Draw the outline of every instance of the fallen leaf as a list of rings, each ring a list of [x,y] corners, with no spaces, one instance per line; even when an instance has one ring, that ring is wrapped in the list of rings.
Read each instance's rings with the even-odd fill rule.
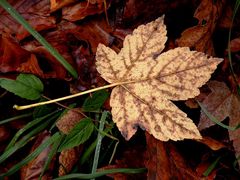
[[[50,0],[50,6],[51,12],[53,12],[59,9],[61,9],[61,8],[71,4],[77,1],[78,0]]]
[[[49,29],[55,27],[55,18],[51,16],[50,15],[49,0],[17,0],[19,1],[13,0],[9,0],[8,2],[24,17],[35,30],[40,31]],[[6,32],[10,34],[15,35],[18,40],[21,40],[30,35],[28,31],[20,24],[15,21],[4,9],[0,7],[0,33]]]
[[[236,52],[240,51],[240,38],[236,38],[230,41],[230,48],[231,52]]]
[[[202,143],[206,145],[211,149],[215,151],[219,150],[223,148],[226,148],[226,146],[222,143],[210,137],[204,137],[201,139],[197,140],[197,141]]]
[[[211,163],[209,162],[201,162],[196,169],[197,174],[201,177],[201,175],[202,177],[204,173],[211,165]],[[216,178],[217,170],[215,169],[206,177],[204,178],[207,180],[214,180]]]
[[[101,44],[98,47],[96,55],[96,63],[98,71],[104,79],[110,83],[115,83],[124,82],[126,83],[116,87],[112,90],[110,104],[112,108],[112,113],[113,119],[123,136],[128,140],[135,134],[138,126],[146,130],[156,138],[163,141],[171,140],[181,140],[185,138],[192,139],[200,139],[201,136],[197,128],[191,119],[187,118],[187,115],[175,106],[171,101],[184,100],[195,97],[199,94],[199,88],[209,79],[212,72],[216,69],[217,65],[221,62],[220,58],[209,57],[201,52],[190,51],[188,47],[182,47],[173,49],[159,55],[164,48],[167,39],[166,35],[167,31],[163,21],[164,17],[160,17],[154,21],[140,26],[134,30],[132,35],[126,36],[121,50],[118,55],[111,49]]]
[[[59,157],[59,163],[60,165],[58,171],[58,175],[60,176],[64,176],[65,174],[70,172],[75,164],[76,164],[80,156],[79,156],[81,153],[83,149],[81,148],[84,146],[79,146],[81,147],[70,148],[72,149],[67,149],[62,151]]]
[[[124,21],[121,23],[126,24],[136,24],[136,21],[144,21],[149,20],[155,17],[159,16],[159,14],[162,14],[168,12],[169,10],[173,10],[177,8],[178,7],[191,4],[192,0],[180,0],[182,1],[176,0],[167,1],[165,0],[148,0],[148,2],[136,0],[127,0],[126,3],[123,8],[124,8],[123,11],[119,11],[122,13],[119,20],[117,21]]]
[[[148,180],[159,180],[164,179],[162,180],[175,179],[188,179],[195,180],[200,179],[201,176],[200,176],[188,166],[184,159],[177,151],[175,147],[167,142],[162,142],[156,139],[152,136],[147,133],[146,132],[147,150],[147,154],[146,152],[147,157],[145,161],[145,165],[148,170],[148,175],[147,173]]]
[[[24,165],[21,169],[21,179],[27,180],[38,179],[40,175],[41,174],[45,163],[51,150],[51,148],[50,146],[45,149],[33,160],[25,166]],[[50,137],[50,135],[47,131],[43,131],[45,132],[40,133],[37,138],[30,152],[32,152],[41,144]],[[55,159],[53,159],[50,164],[49,168],[47,170],[44,174],[42,178],[44,180],[51,179],[52,177],[51,175],[54,167],[54,163]]]
[[[121,155],[121,157],[120,159],[116,159],[114,164],[113,165],[109,165],[99,169],[100,170],[114,169],[121,168],[143,168],[144,166],[144,156],[145,148],[144,148],[140,145],[128,147]],[[114,180],[145,180],[147,175],[146,173],[136,174],[131,174],[118,173],[114,174],[108,174],[107,176],[114,178]]]
[[[111,0],[105,0],[106,2],[106,7],[104,6],[104,2],[102,1],[99,5],[97,2],[94,4],[90,3],[86,1],[78,2],[78,3],[71,6],[64,7],[62,10],[62,15],[63,19],[65,19],[72,22],[83,19],[84,18],[87,16],[97,14],[99,14],[105,11],[105,7],[106,8],[110,7],[110,4]]]
[[[113,43],[114,39],[114,38],[110,33],[112,32],[112,28],[108,25],[104,17],[100,16],[102,17],[97,17],[88,22],[84,22],[75,30],[74,35],[80,39],[81,39],[87,42],[91,45],[91,49],[93,53],[95,53],[97,49],[98,44],[101,43],[105,44],[106,45],[110,45]]]
[[[216,81],[211,81],[207,83],[208,87],[211,89],[211,93],[202,101],[202,103],[208,112],[212,115],[217,118],[220,122],[229,117],[229,126],[233,127],[239,124],[240,122],[239,118],[240,116],[240,102],[238,97],[233,93],[228,88],[225,83]],[[235,148],[236,156],[237,158],[240,154],[240,139],[239,135],[240,133],[240,129],[233,131],[229,131],[230,140],[232,140],[234,148]],[[198,126],[200,130],[205,129],[214,125],[215,125],[215,123],[208,119],[204,112],[201,111],[200,121]]]
[[[212,34],[213,34],[218,21],[221,16],[222,12],[223,9],[226,3],[226,0],[215,1],[209,0],[202,0],[199,6],[195,12],[194,17],[198,19],[198,24],[185,30],[181,35],[181,37],[177,40],[177,44],[182,47],[187,46],[193,48],[198,51],[204,52],[210,55],[214,55],[214,49],[212,39]]]
[[[9,139],[10,137],[10,132],[9,128],[8,128],[5,126],[0,126],[0,141],[1,143]]]
[[[82,111],[81,110],[80,108],[76,108],[69,110],[57,121],[56,125],[60,131],[64,133],[64,134],[68,134],[72,129],[80,120],[84,118],[84,116],[78,111]]]
[[[0,37],[0,72],[6,73],[8,72],[12,72],[29,73],[34,74],[42,78],[50,78],[69,79],[68,75],[65,68],[42,46],[38,46],[40,45],[36,43],[29,43],[22,47],[19,44],[14,38],[6,34],[5,34]],[[70,55],[65,42],[60,44],[60,40],[52,38],[49,42],[53,44],[56,49],[61,53],[62,53],[64,57],[70,64],[74,66],[74,63],[71,55]]]
[[[78,160],[83,149],[83,145],[80,145],[80,146],[68,149],[61,151],[59,158],[59,163],[60,165],[58,171],[59,176],[62,176],[71,171],[72,167],[75,165]],[[80,108],[73,108],[75,109],[68,110],[65,115],[64,115],[57,121],[56,125],[60,131],[64,133],[65,134],[69,134],[69,133],[75,126],[84,116],[80,113],[77,111],[80,111]]]
[[[13,38],[6,34],[0,36],[0,72],[7,73],[5,72],[9,72],[16,71],[20,64],[25,62],[31,57],[31,53],[24,49],[20,47],[20,46]]]

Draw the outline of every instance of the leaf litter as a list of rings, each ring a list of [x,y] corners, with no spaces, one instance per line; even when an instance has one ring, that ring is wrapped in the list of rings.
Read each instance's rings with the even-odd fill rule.
[[[128,176],[120,174],[111,177],[123,179],[131,179],[138,178],[149,179],[153,178],[158,179],[166,176],[166,180],[174,177],[196,179],[204,178],[215,179],[222,177],[231,178],[239,177],[238,172],[233,169],[233,161],[237,170],[236,164],[237,150],[238,144],[235,137],[239,137],[238,130],[232,139],[233,145],[227,140],[228,136],[221,127],[215,126],[201,130],[202,140],[197,126],[199,109],[187,109],[178,101],[193,98],[200,93],[199,88],[206,83],[215,69],[220,59],[211,57],[199,52],[190,50],[197,50],[212,55],[221,56],[218,45],[214,44],[216,33],[221,28],[230,28],[233,3],[226,1],[211,1],[205,0],[201,2],[193,0],[175,1],[142,1],[130,0],[125,3],[117,1],[111,1],[110,5],[105,6],[104,3],[109,1],[100,0],[78,1],[73,0],[55,1],[30,1],[16,1],[10,1],[30,23],[38,31],[56,48],[62,53],[77,70],[80,75],[77,81],[69,82],[70,78],[64,68],[43,48],[18,24],[2,9],[1,13],[2,19],[0,25],[2,37],[0,49],[1,55],[0,59],[1,69],[1,77],[14,79],[16,72],[32,73],[43,79],[44,91],[39,93],[49,94],[46,84],[54,82],[49,78],[62,79],[69,81],[61,88],[66,92],[76,92],[104,85],[104,79],[110,83],[119,82],[128,82],[113,89],[110,101],[113,113],[113,120],[117,121],[117,125],[122,133],[129,141],[124,141],[115,129],[110,131],[110,136],[117,136],[120,140],[113,163],[107,166],[108,154],[112,154],[110,139],[104,139],[98,168],[129,168],[144,167],[148,168],[148,173]],[[54,166],[54,174],[64,175],[74,169],[80,172],[89,172],[88,166],[91,162],[91,158],[82,166],[81,156],[90,157],[85,155],[90,152],[95,135],[94,131],[90,140],[82,144],[79,152],[77,146],[57,153]],[[142,62],[134,61],[142,44],[141,31],[133,29],[139,26],[145,29],[151,23],[157,27],[153,34],[162,28],[163,32],[160,36],[155,38],[156,47],[151,47],[146,42],[144,46],[149,47],[150,52],[145,51],[139,57]],[[215,72],[212,79],[216,79],[221,82],[225,81],[231,88],[230,92],[233,96],[238,97],[228,67],[228,58],[225,56],[224,67]],[[13,112],[11,108],[15,101],[15,96],[0,88],[0,119],[7,117],[5,112]],[[103,99],[93,96],[98,105],[89,103],[89,107],[97,107],[96,112],[84,112],[96,122],[97,114],[103,109],[111,110],[108,104],[109,98],[103,106]],[[0,172],[6,172],[24,157],[17,152],[14,158],[9,158],[4,166],[0,163]],[[182,122],[171,121],[175,114],[185,121],[187,128],[194,132],[187,135],[180,130],[172,133],[171,128],[180,126]],[[236,76],[239,77],[238,52],[239,54],[238,40],[231,42],[231,49],[234,54],[233,60]],[[168,50],[173,47],[184,46],[173,38],[186,39],[191,36],[196,37],[201,36],[199,41],[189,41],[184,45],[191,48],[177,48]],[[100,50],[110,52],[110,59],[103,63],[99,63],[98,54]],[[186,63],[190,66],[201,61],[210,64],[209,72],[205,71],[209,67],[186,69]],[[154,123],[158,118],[165,121],[160,127],[166,132],[156,136],[157,132],[154,128]],[[219,156],[221,156],[220,163],[216,164],[208,177],[202,176]],[[169,41],[167,41],[165,25],[162,20],[151,21],[165,13],[166,15],[165,23],[167,24]],[[62,104],[66,107],[73,102],[78,103],[77,108],[82,107],[84,97]],[[198,20],[198,25],[190,24],[193,18],[186,7],[190,7],[192,12],[196,9],[195,16]],[[111,69],[104,68],[97,74],[95,63],[95,53],[96,55],[97,65],[109,67],[113,65],[114,74]],[[0,147],[1,154],[3,152],[5,144],[12,137],[7,135]],[[165,141],[169,139],[177,140],[189,138],[195,140],[161,142],[156,137]],[[71,23],[64,18],[62,12],[68,10]],[[148,134],[142,135],[142,131],[136,130],[138,126],[146,130],[156,138]],[[70,124],[72,118],[66,118],[62,126],[64,128]],[[181,74],[183,78],[179,84],[181,77],[175,76],[174,71],[183,70]],[[197,146],[193,156],[189,150],[189,145]],[[239,37],[238,30],[233,28],[235,38]],[[78,12],[71,12],[74,6],[80,7]],[[59,85],[52,90],[55,95],[59,90]],[[207,98],[201,88],[200,97]],[[7,127],[10,131],[15,129],[10,123]],[[99,42],[114,49],[112,50],[102,45],[98,46]],[[175,23],[181,28],[171,29]],[[162,60],[168,68],[162,69]],[[30,163],[28,167],[37,162],[38,158]],[[106,20],[106,8],[109,20],[109,25]],[[61,130],[51,129],[51,134]],[[146,31],[143,37],[147,37],[150,31]],[[128,155],[124,156],[121,151],[127,151]],[[190,83],[190,79],[194,79],[195,84]],[[45,3],[44,9],[38,8]],[[159,114],[167,115],[169,119],[165,120],[165,116]],[[106,128],[112,127],[107,122]],[[82,6],[88,4],[89,9]],[[21,103],[29,103],[21,99]],[[130,143],[130,151],[126,150]],[[189,88],[189,92],[185,93],[186,88]],[[232,26],[237,28],[237,22]],[[152,151],[160,148],[162,151]],[[199,31],[192,30],[199,27]],[[190,34],[184,33],[191,30]],[[221,41],[224,47],[225,41]],[[150,119],[149,116],[157,116]],[[117,120],[122,118],[121,123]],[[231,120],[229,115],[229,126]],[[29,119],[20,122],[27,122]],[[87,99],[91,99],[91,94]],[[117,97],[114,101],[112,97]],[[69,129],[74,126],[74,122]],[[158,147],[154,147],[155,142]],[[137,131],[136,135],[132,135]]]

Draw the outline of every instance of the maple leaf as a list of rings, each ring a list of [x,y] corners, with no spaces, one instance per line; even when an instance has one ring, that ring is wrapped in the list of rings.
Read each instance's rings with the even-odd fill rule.
[[[239,124],[240,122],[239,118],[240,116],[240,101],[236,95],[229,90],[225,83],[216,81],[211,81],[207,84],[210,89],[211,89],[211,93],[202,101],[202,103],[209,113],[218,119],[220,122],[229,117],[229,126],[235,126]],[[233,145],[236,152],[236,154],[237,158],[240,154],[240,140],[239,136],[240,132],[240,129],[238,129],[233,131],[229,131],[230,140],[234,141],[233,142]],[[205,129],[214,125],[216,124],[210,120],[209,119],[202,110],[199,124],[198,126],[200,130]],[[240,165],[240,160],[239,163]]]
[[[167,32],[164,23],[164,16],[163,16],[145,25],[141,25],[133,31],[133,34],[126,37],[123,43],[123,47],[119,54],[100,43],[97,49],[96,60],[97,70],[106,81],[113,83],[124,82],[117,86],[112,90],[110,102],[112,109],[113,120],[127,141],[135,134],[138,126],[146,130],[156,138],[163,141],[171,140],[181,140],[185,138],[192,139],[200,139],[201,135],[192,120],[187,117],[187,115],[175,106],[171,101],[184,100],[195,97],[199,94],[199,87],[208,81],[212,72],[216,69],[217,65],[221,62],[220,58],[209,57],[203,53],[194,51],[190,51],[188,47],[181,47],[173,49],[159,55],[164,48],[167,39],[166,34]]]

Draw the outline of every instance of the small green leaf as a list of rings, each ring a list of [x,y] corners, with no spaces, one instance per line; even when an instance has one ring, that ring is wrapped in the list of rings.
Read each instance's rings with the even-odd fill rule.
[[[105,90],[102,90],[98,91],[92,94],[93,95],[87,98],[86,99],[83,104],[83,110],[86,112],[94,111],[98,111],[107,99],[109,97],[109,93]]]
[[[72,148],[81,144],[88,140],[92,133],[94,129],[94,125],[91,120],[90,118],[84,118],[74,127],[66,137],[60,146],[58,151],[61,152],[62,150]]]
[[[33,100],[39,99],[44,88],[42,83],[40,79],[33,75],[29,74],[20,74],[17,78],[16,80],[12,80],[3,78],[0,78],[0,86],[8,91],[9,91],[15,94],[16,95],[26,99]]]

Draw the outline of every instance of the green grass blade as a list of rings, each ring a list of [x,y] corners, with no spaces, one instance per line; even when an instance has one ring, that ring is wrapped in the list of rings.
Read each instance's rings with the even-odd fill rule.
[[[80,165],[82,165],[88,160],[90,156],[93,152],[97,144],[97,138],[86,150],[82,156],[80,160]],[[108,134],[107,133],[112,130],[110,129],[112,128],[108,128],[103,131],[100,131],[96,128],[98,132],[100,132],[103,136],[107,135],[108,136]],[[112,136],[108,137],[111,138],[112,140]]]
[[[240,124],[238,124],[238,125],[234,127],[228,126],[224,124],[217,120],[214,116],[210,114],[204,106],[203,104],[198,101],[197,102],[201,108],[202,110],[210,120],[222,127],[231,131],[233,131],[239,128],[240,128]]]
[[[128,168],[120,168],[118,169],[113,169],[105,170],[89,174],[71,174],[64,176],[56,178],[53,180],[57,180],[74,179],[72,178],[81,179],[90,179],[99,177],[109,174],[121,173],[130,174],[136,174],[143,173],[147,172],[147,169],[145,168],[138,168],[134,169]]]
[[[40,175],[39,180],[43,179],[42,178],[42,177],[49,166],[51,162],[51,161],[56,153],[57,153],[58,148],[61,142],[65,136],[64,134],[60,134],[59,140],[58,138],[53,144],[50,152],[45,163],[42,171]]]
[[[18,150],[24,146],[30,141],[32,137],[40,132],[45,129],[46,129],[46,128],[52,120],[53,119],[57,117],[54,116],[47,121],[43,123],[35,128],[34,129],[34,130],[30,132],[22,138],[22,139],[15,143],[16,144],[12,146],[6,150],[5,151],[0,157],[0,163],[2,163],[4,161],[10,156]]]
[[[14,166],[7,172],[1,175],[0,174],[0,178],[2,177],[9,176],[13,174],[18,171],[21,167],[25,165],[32,160],[38,156],[42,151],[53,143],[60,140],[61,137],[60,133],[55,133],[53,136],[48,139],[37,148],[30,154],[24,159],[20,162],[18,163]]]
[[[53,112],[40,118],[36,118],[36,119],[30,122],[24,127],[17,132],[10,142],[6,148],[6,150],[7,150],[13,146],[20,136],[28,130],[30,129],[37,124],[45,119],[46,119],[52,116],[56,113],[58,112],[56,111]]]
[[[97,139],[97,143],[95,151],[94,160],[92,168],[92,173],[95,173],[96,172],[99,158],[101,146],[101,142],[102,142],[103,135],[100,133],[102,131],[103,131],[106,118],[107,118],[108,112],[106,111],[104,111],[101,117],[100,122],[99,129],[100,131],[98,134]]]
[[[221,157],[218,157],[208,168],[203,174],[205,177],[209,176],[210,172],[211,173],[218,163],[220,161]]]
[[[0,5],[15,19],[27,30],[30,34],[38,40],[40,44],[41,44],[57,59],[67,70],[75,79],[76,77],[77,79],[78,75],[75,69],[60,55],[58,51],[49,44],[39,33],[32,28],[29,24],[14,8],[5,0],[0,0]]]
[[[8,118],[0,121],[0,125],[11,122],[12,121],[19,120],[17,119],[25,118],[29,117],[33,115],[33,113],[28,113],[20,115],[14,117]]]
[[[233,15],[230,30],[229,28],[228,41],[228,56],[230,67],[231,72],[233,75],[234,80],[235,82],[238,86],[238,93],[240,93],[239,88],[240,90],[240,85],[239,85],[236,77],[234,71],[232,61],[231,51],[230,46],[231,38],[232,28],[236,14],[239,8],[240,4],[240,0],[237,0],[235,4],[234,10],[233,11]]]

